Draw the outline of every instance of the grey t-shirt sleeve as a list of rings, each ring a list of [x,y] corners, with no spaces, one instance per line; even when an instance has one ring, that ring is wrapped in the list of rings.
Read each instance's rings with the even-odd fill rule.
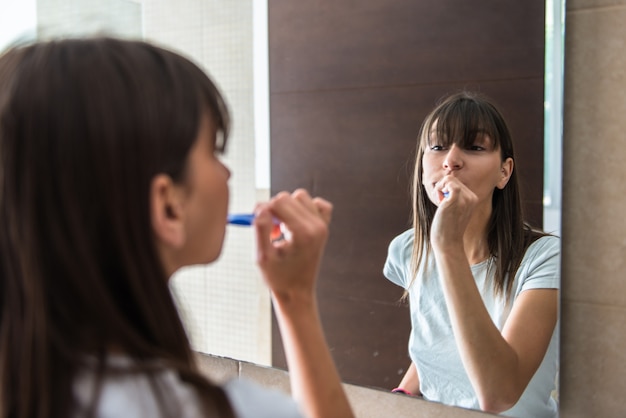
[[[520,272],[522,279],[520,292],[525,290],[546,288],[549,289],[560,289],[560,239],[555,236],[547,236],[541,238],[536,241],[528,248],[521,266]]]
[[[410,264],[414,233],[412,229],[395,237],[389,244],[387,258],[383,268],[383,273],[386,278],[395,284],[406,289],[410,283]]]
[[[303,418],[304,416],[299,409],[297,403],[289,395],[277,390],[265,388],[245,379],[234,379],[227,382],[223,387],[234,410],[237,418]]]

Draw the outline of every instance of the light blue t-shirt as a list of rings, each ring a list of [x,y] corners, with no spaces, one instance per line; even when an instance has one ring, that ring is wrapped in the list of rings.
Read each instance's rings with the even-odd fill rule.
[[[444,296],[433,254],[420,264],[416,280],[408,289],[412,328],[409,340],[409,354],[417,369],[420,381],[420,389],[425,399],[466,408],[479,409],[477,397],[465,370],[457,348]],[[560,285],[560,239],[553,236],[547,236],[539,239],[529,246],[514,279],[509,304],[493,292],[493,275],[496,267],[490,268],[490,259],[470,267],[486,308],[496,326],[501,332],[518,295],[525,290],[544,288],[558,289]],[[502,415],[524,418],[552,418],[558,416],[558,406],[552,394],[555,389],[558,370],[558,327],[557,323],[544,359],[517,404]],[[408,230],[396,237],[390,244],[387,259],[383,270],[385,277],[406,290],[411,281],[411,257],[414,233]]]

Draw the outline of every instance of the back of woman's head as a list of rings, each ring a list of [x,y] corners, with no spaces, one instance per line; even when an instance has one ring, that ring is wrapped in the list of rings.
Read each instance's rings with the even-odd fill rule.
[[[106,350],[114,348],[138,359],[160,357],[185,365],[191,364],[191,351],[167,286],[167,277],[157,253],[149,213],[149,188],[155,174],[166,173],[176,182],[184,179],[186,158],[196,138],[201,114],[208,111],[225,141],[228,128],[228,114],[217,88],[196,65],[172,52],[141,42],[100,38],[53,41],[15,48],[0,56],[0,385],[0,415],[28,416],[43,411],[62,411],[68,403],[69,383],[84,353],[103,357]]]

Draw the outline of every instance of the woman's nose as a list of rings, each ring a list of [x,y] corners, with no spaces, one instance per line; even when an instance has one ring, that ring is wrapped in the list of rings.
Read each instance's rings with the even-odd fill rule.
[[[463,166],[462,151],[456,144],[452,144],[449,149],[443,162],[443,168],[450,170],[457,170]]]

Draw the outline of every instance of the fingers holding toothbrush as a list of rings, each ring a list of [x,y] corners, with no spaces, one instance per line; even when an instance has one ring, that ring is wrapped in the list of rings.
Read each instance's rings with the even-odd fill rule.
[[[440,198],[437,210],[435,214],[431,228],[431,242],[435,247],[442,246],[455,246],[462,243],[464,234],[475,207],[478,202],[478,198],[474,192],[454,176],[446,176],[434,186]]]
[[[332,214],[332,204],[321,198],[313,198],[304,189],[299,189],[291,194],[284,192],[279,193],[267,203],[259,205],[256,210],[254,224],[256,232],[257,246],[257,262],[268,285],[274,293],[288,292],[296,290],[304,290],[309,291],[313,288],[328,234],[328,227]],[[273,219],[280,221],[286,237],[279,241],[271,241],[270,236],[274,223]]]

